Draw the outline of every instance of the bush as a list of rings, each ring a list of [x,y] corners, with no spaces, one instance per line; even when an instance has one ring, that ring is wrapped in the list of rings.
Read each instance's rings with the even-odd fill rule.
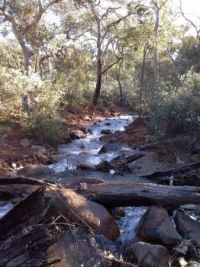
[[[156,98],[156,101],[150,104],[149,110],[150,108],[149,117],[149,128],[152,133],[157,134],[162,134],[163,125],[170,121],[174,122],[178,125],[182,125],[184,131],[189,131],[200,130],[199,121],[200,123],[200,73],[195,73],[189,72],[185,77],[182,77],[182,86],[176,91],[172,93],[165,93],[171,91],[166,89],[161,92]]]
[[[56,117],[51,118],[45,113],[40,112],[35,114],[30,117],[27,117],[23,119],[23,126],[25,130],[28,135],[35,138],[41,142],[44,143],[52,145],[56,145],[59,143],[61,136],[61,132],[60,130],[62,126],[62,122],[60,118],[54,118]]]

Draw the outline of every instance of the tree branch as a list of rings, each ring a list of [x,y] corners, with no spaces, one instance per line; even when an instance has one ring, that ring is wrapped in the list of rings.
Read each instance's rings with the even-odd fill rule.
[[[122,57],[119,57],[117,60],[110,64],[103,70],[101,74],[103,75],[104,74],[111,68],[115,65],[121,60],[122,60]]]
[[[185,16],[185,12],[184,14],[182,7],[182,3],[181,0],[179,0],[180,6],[180,8],[181,14],[186,21],[191,25],[192,25],[193,28],[194,26],[196,33],[198,39],[199,37],[200,29],[198,29],[198,28],[193,21],[189,19],[189,18]]]

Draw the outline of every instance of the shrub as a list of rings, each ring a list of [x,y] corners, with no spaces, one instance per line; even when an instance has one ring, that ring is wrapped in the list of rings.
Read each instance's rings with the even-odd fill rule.
[[[62,126],[62,122],[60,118],[56,117],[50,118],[46,113],[40,112],[41,113],[36,113],[30,117],[27,117],[23,119],[23,126],[25,130],[28,135],[37,139],[38,140],[42,143],[53,145],[53,146],[58,144],[60,140],[61,136],[61,132],[60,130]]]
[[[155,101],[151,103],[150,107],[149,118],[149,128],[152,133],[161,134],[162,130],[163,124],[168,122],[172,120],[178,125],[183,125],[184,131],[190,131],[199,130],[200,114],[200,73],[195,73],[190,72],[184,77],[182,77],[182,85],[177,91],[169,93],[171,91],[166,89],[161,92],[157,96]]]

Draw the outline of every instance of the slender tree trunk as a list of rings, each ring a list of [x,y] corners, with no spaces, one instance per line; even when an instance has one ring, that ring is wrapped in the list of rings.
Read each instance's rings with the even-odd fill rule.
[[[144,84],[145,69],[146,61],[147,48],[147,44],[145,44],[143,51],[143,59],[141,69],[140,87],[139,103],[140,107],[139,108],[140,112],[139,110],[139,115],[141,118],[142,112],[142,102],[143,98]]]
[[[98,32],[97,41],[97,59],[96,78],[96,84],[93,96],[92,101],[90,108],[90,115],[91,117],[94,113],[95,112],[98,101],[100,94],[102,84],[102,80],[103,72],[102,74],[103,68],[103,53],[102,48],[101,29],[101,23],[100,19],[96,13],[96,12],[93,5],[92,6],[92,10],[96,20]]]
[[[100,94],[102,83],[102,64],[101,59],[100,59],[97,64],[98,64],[97,69],[96,84],[95,89],[92,100],[91,109],[92,114],[94,113],[97,105]]]
[[[155,87],[153,93],[153,97],[155,96],[155,92],[158,90],[159,76],[159,71],[160,73],[159,66],[159,61],[158,44],[159,31],[160,17],[160,9],[157,3],[156,8],[155,18],[154,33],[154,73]]]
[[[12,26],[13,32],[19,43],[21,47],[23,55],[24,63],[24,70],[27,76],[30,72],[31,60],[32,55],[33,57],[33,52],[31,47],[27,42],[23,34],[20,34],[16,27],[15,23],[12,23]]]
[[[119,64],[119,66],[117,70],[116,71],[116,76],[119,88],[120,105],[121,104],[122,105],[124,101],[123,93],[122,86],[120,78],[122,77],[120,77],[121,75],[121,64]]]

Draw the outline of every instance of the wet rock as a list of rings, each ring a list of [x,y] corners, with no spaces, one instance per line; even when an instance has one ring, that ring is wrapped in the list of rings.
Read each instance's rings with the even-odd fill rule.
[[[123,217],[125,217],[125,211],[124,207],[118,207],[111,209],[110,214],[111,212],[111,214],[115,219],[119,219]]]
[[[117,151],[121,149],[121,145],[119,144],[111,143],[107,143],[105,144],[104,144],[98,153],[101,154],[109,152],[113,152]]]
[[[91,134],[92,132],[90,128],[84,127],[82,127],[78,130],[80,130],[85,134]]]
[[[106,134],[111,134],[113,132],[109,129],[102,129],[101,132],[101,134],[108,135]]]
[[[20,140],[20,145],[21,145],[26,148],[27,146],[28,148],[31,144],[30,141],[26,138]]]
[[[115,162],[109,161],[111,162],[106,161],[102,161],[100,164],[96,165],[96,170],[104,171],[108,171],[110,172],[111,170],[111,174],[118,173],[118,174],[122,172],[131,172],[131,170],[126,162],[117,161]]]
[[[51,169],[47,166],[46,166],[31,165],[27,166],[17,171],[18,175],[21,175],[25,177],[29,177],[42,178],[48,175],[52,175],[54,173],[52,169]]]
[[[107,126],[110,126],[112,124],[109,122],[105,122],[106,127]]]
[[[72,130],[69,134],[69,135],[72,140],[76,139],[80,139],[86,137],[87,134],[85,133],[81,130]]]
[[[136,238],[141,241],[164,245],[168,247],[172,247],[176,245],[181,241],[181,237],[176,230],[171,222],[168,214],[166,210],[163,208],[155,206],[151,206],[146,212],[143,216],[137,227]]]
[[[125,249],[125,250],[124,254],[125,260],[129,261],[138,265],[138,267],[167,267],[169,266],[170,256],[168,251],[165,247],[158,245],[154,245],[142,242],[138,242],[136,243],[130,242]]]
[[[95,166],[91,164],[87,163],[81,163],[78,167],[78,169],[87,170],[95,170]]]
[[[194,220],[187,215],[183,212],[181,211],[177,211],[175,218],[175,222],[177,230],[185,239],[192,240],[192,243],[197,246],[200,247],[200,223]]]

